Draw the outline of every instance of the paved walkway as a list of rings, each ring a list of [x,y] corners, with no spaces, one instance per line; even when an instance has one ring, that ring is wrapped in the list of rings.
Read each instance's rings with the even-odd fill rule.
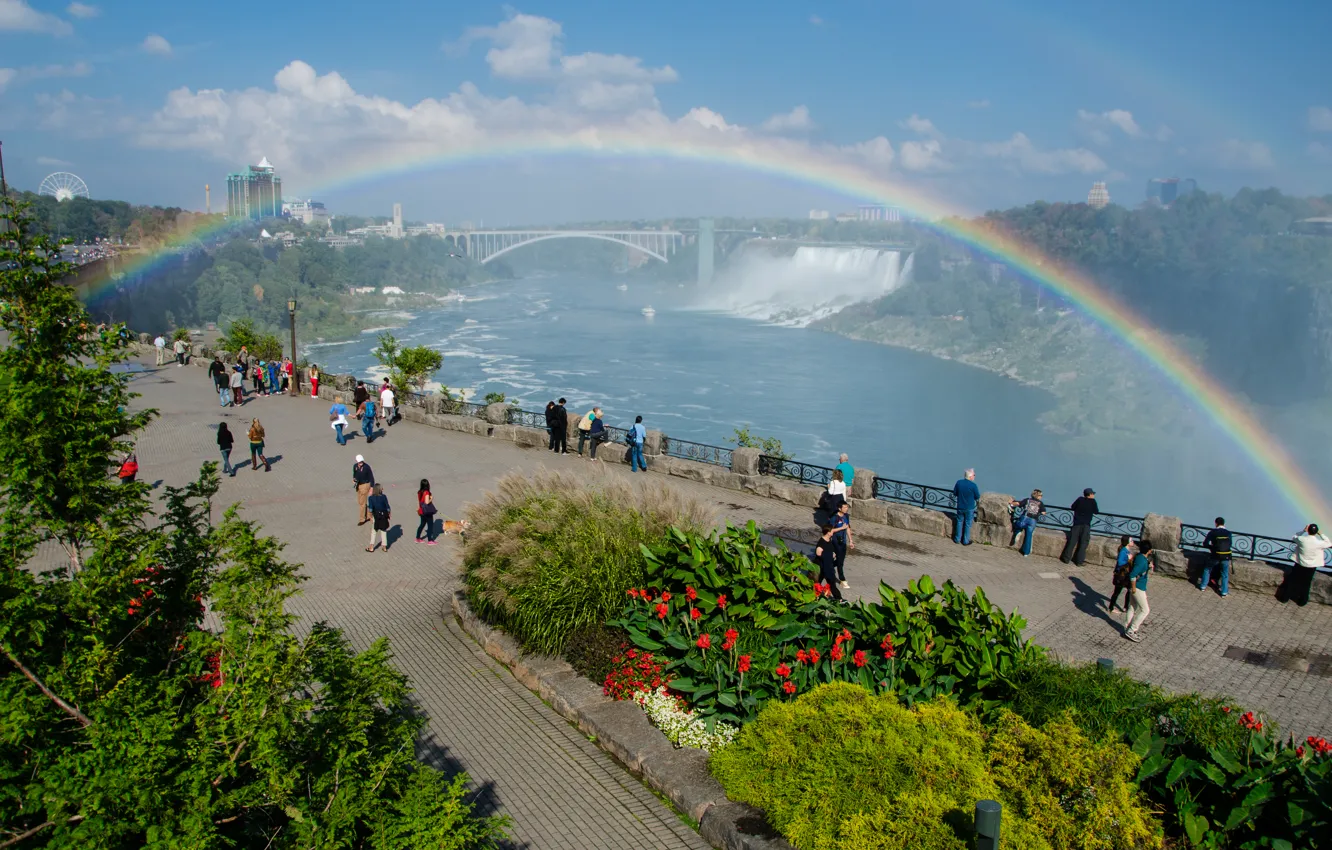
[[[406,539],[415,529],[414,495],[419,478],[429,477],[443,514],[455,518],[508,470],[547,466],[588,469],[589,461],[402,422],[368,448],[359,437],[338,448],[327,423],[327,402],[283,397],[251,400],[242,410],[220,409],[202,369],[168,367],[143,373],[135,382],[144,402],[163,412],[140,442],[141,480],[183,483],[203,460],[216,458],[213,427],[224,418],[241,441],[251,415],[264,421],[273,472],[243,470],[223,483],[220,505],[243,500],[248,515],[288,543],[287,556],[302,563],[309,580],[291,607],[297,614],[341,626],[358,646],[386,634],[431,720],[426,758],[470,772],[486,809],[513,816],[517,841],[529,847],[705,847],[705,843],[641,785],[492,661],[440,614],[456,584],[457,542],[429,548]],[[937,537],[884,528],[862,537],[846,568],[854,591],[872,592],[880,579],[899,586],[922,573],[985,589],[991,600],[1028,618],[1028,636],[1066,658],[1084,660],[1105,657],[1164,688],[1226,694],[1269,715],[1295,734],[1332,734],[1332,608],[1283,606],[1270,598],[1240,591],[1223,600],[1180,581],[1154,577],[1151,586],[1152,611],[1139,644],[1127,643],[1102,607],[1111,584],[1108,570],[1071,568],[1054,561],[981,546],[963,549]],[[404,535],[388,554],[365,554],[368,527],[358,527],[349,470],[355,454],[364,453],[387,491]],[[805,534],[811,520],[807,509],[677,479],[665,479],[738,522],[754,519],[766,528]]]

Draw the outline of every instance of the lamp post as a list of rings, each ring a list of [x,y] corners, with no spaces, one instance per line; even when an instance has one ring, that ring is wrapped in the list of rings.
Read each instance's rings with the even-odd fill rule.
[[[296,365],[297,361],[296,346],[295,315],[297,303],[294,294],[287,302],[289,316],[291,339],[291,355],[292,371],[290,383],[290,395],[294,398],[298,397],[299,370]]]

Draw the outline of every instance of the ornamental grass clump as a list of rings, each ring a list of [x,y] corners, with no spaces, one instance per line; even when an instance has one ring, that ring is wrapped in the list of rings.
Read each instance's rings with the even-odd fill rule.
[[[530,476],[516,473],[505,476],[481,502],[467,507],[470,528],[463,561],[468,597],[480,616],[515,636],[529,652],[560,654],[573,631],[601,624],[622,610],[627,589],[642,582],[645,570],[641,546],[658,542],[672,526],[695,530],[711,527],[713,520],[710,510],[661,483],[630,480],[605,473],[586,475],[541,470]]]

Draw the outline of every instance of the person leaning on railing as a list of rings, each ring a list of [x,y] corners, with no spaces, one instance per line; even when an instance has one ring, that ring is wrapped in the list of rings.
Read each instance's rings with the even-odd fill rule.
[[[1332,547],[1332,540],[1321,533],[1317,524],[1311,523],[1300,533],[1295,536],[1294,564],[1287,580],[1287,598],[1301,606],[1308,604],[1314,572],[1325,564],[1325,551]]]

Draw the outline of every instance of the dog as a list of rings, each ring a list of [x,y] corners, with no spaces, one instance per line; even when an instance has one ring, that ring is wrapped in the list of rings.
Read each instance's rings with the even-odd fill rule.
[[[446,535],[457,533],[461,539],[465,541],[466,533],[470,526],[470,522],[463,520],[458,521],[452,520],[444,520],[442,524],[442,534]]]

